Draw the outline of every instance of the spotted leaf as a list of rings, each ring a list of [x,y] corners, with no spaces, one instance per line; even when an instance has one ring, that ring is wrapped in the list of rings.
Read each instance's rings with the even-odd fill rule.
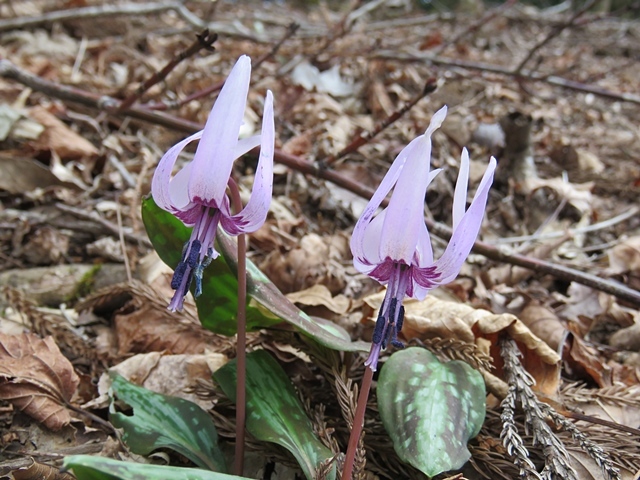
[[[99,456],[81,455],[67,456],[64,460],[64,469],[72,469],[78,480],[165,480],[169,479],[174,480],[251,480],[245,477],[234,476],[210,471],[191,468],[185,468],[120,461]]]
[[[316,472],[328,464],[334,455],[327,447],[322,444],[313,431],[313,427],[287,375],[270,354],[263,350],[258,350],[247,355],[246,372],[246,405],[247,411],[246,428],[258,440],[272,442],[282,446],[291,452],[298,462],[308,480],[316,478]],[[235,403],[236,383],[236,363],[234,359],[216,371],[213,376],[227,396]],[[335,467],[331,467],[325,479],[335,479]]]
[[[123,440],[135,454],[146,455],[160,448],[169,448],[187,457],[200,467],[223,473],[226,469],[223,455],[217,445],[217,433],[211,417],[195,403],[180,398],[159,394],[133,384],[117,374],[112,374],[112,387],[118,398],[133,408],[133,415],[129,416],[116,411],[113,402],[110,407],[110,420],[115,427],[124,429]]]
[[[471,456],[467,448],[467,441],[477,435],[484,421],[486,407],[484,382],[482,376],[466,363],[459,361],[442,363],[430,352],[421,348],[409,348],[394,353],[385,364],[380,374],[377,389],[378,406],[382,421],[393,442],[395,450],[401,459],[431,477],[442,472],[461,468]]]

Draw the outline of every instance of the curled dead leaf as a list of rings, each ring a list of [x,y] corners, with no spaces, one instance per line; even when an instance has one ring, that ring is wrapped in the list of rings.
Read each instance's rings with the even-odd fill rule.
[[[61,353],[52,336],[42,339],[33,334],[27,333],[13,336],[0,334],[0,399],[9,401],[18,408],[52,430],[57,430],[70,423],[70,415],[64,405],[71,400],[79,384],[79,379],[70,363]]]
[[[218,353],[168,355],[158,352],[149,353],[136,355],[122,362],[111,369],[130,381],[155,392],[186,399],[196,403],[206,410],[210,409],[213,401],[202,398],[193,392],[195,386],[201,382],[210,382],[212,374],[229,360],[225,355]],[[84,406],[84,408],[105,408],[109,403],[109,397],[108,392],[112,382],[108,373],[103,373],[98,384],[99,396]]]
[[[433,295],[428,295],[424,301],[409,300],[404,302],[405,316],[402,334],[406,339],[417,338],[424,341],[433,338],[450,338],[476,345],[492,357],[495,369],[491,373],[483,371],[487,385],[495,395],[506,394],[506,383],[502,380],[503,366],[498,345],[499,336],[505,334],[515,340],[523,354],[522,363],[524,367],[532,376],[536,382],[536,390],[552,398],[557,394],[560,378],[560,356],[550,347],[533,333],[522,321],[512,314],[493,314],[488,311],[471,307],[465,304],[442,300]],[[384,291],[363,299],[367,304],[377,311],[384,297]]]
[[[287,298],[292,302],[308,306],[324,306],[334,313],[340,314],[344,314],[348,312],[352,302],[345,296],[340,294],[334,297],[326,286],[319,284],[304,290],[287,294]]]
[[[45,127],[44,131],[34,143],[34,147],[39,150],[52,151],[56,153],[61,159],[70,159],[95,156],[99,153],[94,145],[72,130],[65,124],[43,107],[38,106],[30,109],[29,114],[30,118],[36,121]]]

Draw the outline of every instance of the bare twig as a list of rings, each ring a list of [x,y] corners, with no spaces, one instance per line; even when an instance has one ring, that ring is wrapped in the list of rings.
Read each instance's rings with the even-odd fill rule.
[[[183,20],[199,30],[207,29],[232,37],[243,38],[261,43],[269,42],[267,38],[242,30],[231,22],[204,22],[196,15],[191,12],[182,2],[138,3],[118,4],[114,5],[109,4],[54,11],[34,16],[26,16],[0,20],[0,33],[12,30],[30,28],[62,21],[102,18],[117,16],[146,15],[171,10],[175,11]]]
[[[494,261],[520,266],[534,271],[552,275],[562,280],[573,281],[616,296],[640,307],[640,292],[614,281],[602,278],[564,266],[504,251],[484,242],[476,241],[473,248],[473,252],[481,254]],[[19,69],[7,60],[0,60],[0,77],[11,78],[33,89],[59,99],[71,101],[102,110],[113,111],[113,107],[118,105],[118,100],[111,97],[101,97],[82,90],[48,81]],[[368,200],[374,193],[373,189],[352,180],[330,169],[324,169],[295,155],[291,155],[275,149],[274,160],[299,172],[323,178]],[[127,115],[190,134],[203,129],[202,125],[160,112],[154,112],[133,106],[119,115]],[[451,230],[446,226],[427,219],[427,225],[431,232],[446,241],[451,235]],[[109,110],[104,106],[109,104],[112,108]],[[117,227],[113,232],[117,234]],[[640,96],[637,101],[640,105]],[[68,207],[58,207],[63,209]]]
[[[475,22],[474,22],[462,31],[433,50],[433,53],[440,54],[447,48],[458,43],[463,38],[486,25],[499,15],[501,15],[517,3],[517,0],[506,0],[504,3],[492,9]]]
[[[538,51],[567,28],[575,24],[578,19],[594,5],[597,0],[588,0],[583,6],[583,7],[576,11],[566,23],[557,26],[541,41],[532,48],[529,51],[525,57],[513,71],[514,75],[518,76],[524,67]]]
[[[592,232],[604,229],[625,221],[637,215],[640,211],[640,207],[633,206],[628,210],[607,220],[586,226],[574,229],[570,229],[562,231],[554,231],[545,233],[541,233],[525,236],[497,238],[492,243],[499,244],[509,244],[522,242],[546,240],[560,238],[566,235],[573,236]]]
[[[224,84],[224,79],[206,88],[196,92],[180,100],[172,102],[164,102],[144,105],[147,109],[160,111],[179,108],[184,105],[194,100],[200,99],[220,90]],[[286,40],[290,39],[299,28],[299,24],[292,23],[288,26],[287,30],[281,39],[273,45],[269,52],[265,54],[252,63],[252,69],[255,70],[267,60],[275,55]]]
[[[101,225],[112,235],[119,237],[121,234],[123,238],[133,243],[141,244],[148,247],[152,246],[148,238],[142,237],[126,231],[115,224],[101,217],[93,212],[88,212],[60,203],[55,206],[60,210],[69,213],[79,218],[92,221]]]
[[[578,91],[589,93],[606,98],[633,103],[640,104],[640,95],[624,92],[616,92],[595,86],[589,85],[553,75],[546,75],[528,70],[523,70],[516,75],[514,71],[500,66],[478,62],[474,62],[448,58],[434,55],[416,52],[408,53],[394,51],[390,52],[380,51],[370,57],[387,60],[413,62],[427,62],[432,64],[449,66],[498,74],[508,76],[514,76],[523,79],[543,82],[551,85]]]
[[[321,165],[325,168],[331,165],[337,161],[352,153],[362,146],[368,143],[381,132],[395,122],[418,103],[421,99],[434,92],[437,88],[437,81],[434,77],[427,80],[423,89],[402,107],[391,114],[370,132],[364,132],[360,134],[354,139],[343,149],[337,154],[322,161]]]
[[[120,103],[117,110],[122,111],[126,110],[138,100],[140,99],[145,92],[158,83],[164,80],[177,65],[186,59],[194,55],[203,49],[210,51],[214,51],[213,43],[218,39],[218,33],[210,33],[207,28],[200,33],[196,35],[197,39],[188,47],[170,60],[160,71],[156,72],[152,75],[144,82],[130,95]]]
[[[354,22],[355,21],[351,20],[353,15],[361,4],[363,0],[352,0],[352,4],[350,8],[333,27],[331,32],[325,36],[321,45],[309,59],[311,64],[334,43],[339,39],[347,35],[353,26]]]

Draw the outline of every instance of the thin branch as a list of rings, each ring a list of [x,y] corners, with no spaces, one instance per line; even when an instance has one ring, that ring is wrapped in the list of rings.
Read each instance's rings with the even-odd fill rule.
[[[162,111],[172,109],[176,109],[194,100],[200,99],[220,90],[224,84],[224,79],[206,88],[196,92],[180,100],[172,102],[164,102],[144,105],[147,109],[158,111]],[[299,28],[299,25],[295,23],[291,23],[288,27],[285,33],[281,39],[273,45],[269,52],[265,54],[252,63],[252,69],[254,70],[258,68],[268,59],[274,56],[286,40],[290,39],[296,32]]]
[[[204,22],[198,16],[194,14],[181,2],[159,2],[157,3],[133,3],[114,5],[110,4],[61,10],[49,12],[39,15],[18,17],[0,20],[0,33],[17,29],[25,29],[63,21],[110,17],[115,16],[146,15],[171,10],[175,11],[184,21],[199,30],[208,29],[228,36],[247,39],[259,43],[265,43],[270,40],[265,37],[256,35],[230,22]]]
[[[562,33],[562,31],[575,24],[576,21],[594,5],[597,0],[588,0],[581,9],[577,10],[566,23],[557,26],[541,41],[532,48],[529,51],[525,57],[513,71],[514,75],[518,76],[524,67],[538,51],[553,39]]]
[[[640,211],[640,207],[636,206],[632,206],[629,210],[607,220],[586,226],[574,229],[569,229],[561,231],[554,231],[524,236],[499,238],[491,241],[496,244],[508,244],[524,242],[546,240],[560,238],[566,235],[573,237],[577,235],[588,233],[608,228],[636,216]]]
[[[7,60],[0,60],[0,77],[13,79],[35,90],[56,98],[81,104],[117,115],[127,115],[189,134],[203,129],[202,125],[160,112],[152,112],[143,108],[133,106],[129,109],[120,113],[114,111],[120,101],[107,96],[98,96],[82,90],[48,81],[19,69]],[[640,292],[612,280],[600,278],[594,275],[568,267],[513,253],[509,253],[481,241],[475,241],[473,251],[495,261],[520,266],[538,272],[551,275],[564,280],[573,281],[616,296],[635,305],[640,307]],[[275,161],[302,173],[313,175],[333,183],[368,200],[375,193],[373,189],[352,180],[330,169],[324,169],[295,155],[291,155],[276,149],[274,156]],[[430,232],[445,240],[449,239],[452,232],[447,226],[426,219]],[[637,101],[640,105],[640,96]]]
[[[524,70],[516,74],[510,69],[500,66],[478,62],[474,62],[448,58],[435,55],[415,52],[408,53],[393,51],[381,51],[369,57],[378,59],[409,62],[425,62],[434,64],[492,73],[547,83],[548,84],[577,91],[589,93],[606,98],[633,103],[640,104],[640,95],[624,92],[616,92],[595,86],[589,85],[553,75],[546,75],[528,70]]]
[[[500,15],[512,7],[517,3],[517,0],[506,0],[504,3],[492,9],[481,18],[474,22],[455,36],[443,43],[438,47],[433,50],[433,53],[440,54],[447,48],[458,43],[463,38],[486,25],[499,15]]]
[[[156,72],[152,75],[144,82],[128,97],[120,103],[117,110],[122,111],[126,110],[138,100],[142,97],[142,95],[159,82],[163,81],[176,66],[183,61],[199,52],[200,50],[205,49],[210,52],[215,50],[213,43],[219,38],[217,33],[210,33],[208,29],[204,29],[202,32],[196,35],[196,40],[188,47],[170,60],[161,70]]]
[[[56,203],[56,208],[60,210],[71,214],[81,219],[94,222],[104,227],[111,235],[125,239],[131,242],[146,246],[151,248],[152,245],[148,238],[136,235],[101,217],[94,212],[89,212],[60,203]],[[126,253],[123,248],[123,252],[126,257]]]
[[[437,88],[437,78],[429,78],[423,89],[402,107],[391,114],[370,132],[364,132],[360,134],[354,139],[343,149],[337,154],[322,161],[323,168],[330,166],[337,161],[352,153],[362,146],[368,143],[380,133],[394,123],[413,107],[422,99],[434,92]]]

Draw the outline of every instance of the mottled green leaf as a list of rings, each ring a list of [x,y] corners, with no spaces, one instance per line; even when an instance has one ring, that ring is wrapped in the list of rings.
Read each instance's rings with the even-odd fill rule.
[[[191,468],[182,468],[120,461],[104,457],[84,455],[77,455],[64,458],[64,469],[72,469],[78,480],[199,480],[251,480],[247,478]]]
[[[310,317],[299,309],[282,294],[277,288],[251,261],[247,259],[247,286],[249,297],[253,299],[247,306],[247,329],[252,330],[272,326],[284,322],[289,323],[284,328],[293,326],[298,330],[323,345],[336,350],[347,351],[368,351],[369,345],[363,342],[352,342],[348,333],[341,327],[325,319]],[[219,230],[217,237],[217,247],[225,260],[218,259],[210,264],[204,271],[203,292],[196,300],[200,320],[204,327],[212,331],[226,335],[236,334],[237,292],[237,244],[233,239]],[[184,243],[189,239],[191,230],[183,225],[181,221],[157,206],[150,196],[142,202],[142,217],[150,239],[162,260],[173,269],[178,264]]]
[[[259,440],[271,442],[281,445],[294,455],[305,475],[310,480],[315,478],[314,473],[320,465],[333,457],[333,453],[321,443],[314,433],[312,425],[289,379],[281,367],[264,349],[247,354],[246,400],[247,410],[246,429]],[[228,363],[216,371],[213,376],[228,397],[235,402],[236,386],[236,364],[235,360]],[[335,479],[335,466],[327,479]]]
[[[110,420],[115,427],[124,429],[123,439],[133,452],[142,455],[146,455],[159,448],[169,448],[187,457],[200,467],[215,471],[226,471],[224,457],[217,445],[217,433],[211,417],[195,403],[180,398],[159,394],[133,384],[117,374],[112,374],[112,387],[118,398],[133,408],[133,415],[129,416],[115,411],[113,403],[110,408]]]
[[[377,387],[377,396],[380,417],[393,442],[395,450],[401,459],[431,477],[442,472],[461,468],[470,457],[466,442],[478,434],[484,421],[486,407],[484,382],[482,376],[466,363],[459,361],[442,363],[430,352],[421,348],[408,348],[393,354],[384,365],[380,374]]]

